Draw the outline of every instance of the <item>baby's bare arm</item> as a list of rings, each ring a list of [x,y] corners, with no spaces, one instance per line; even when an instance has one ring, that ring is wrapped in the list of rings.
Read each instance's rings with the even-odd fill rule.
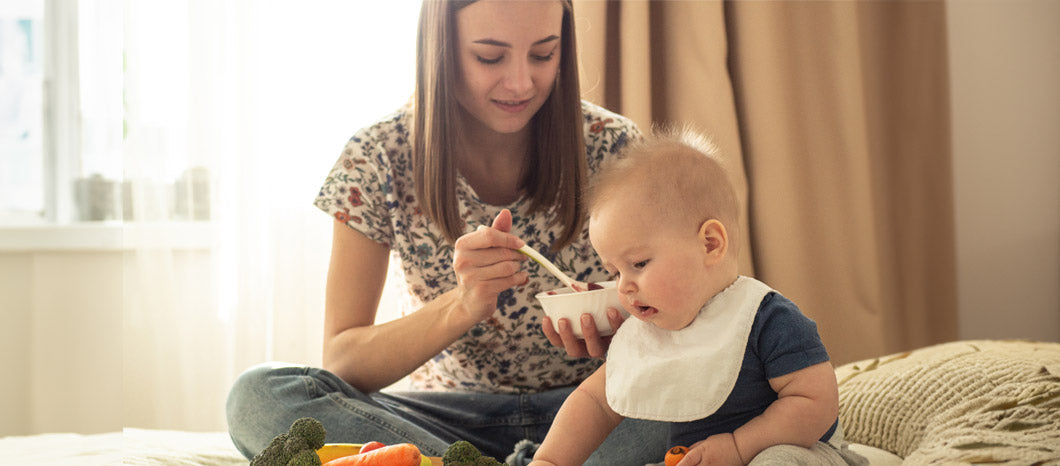
[[[835,421],[838,414],[838,391],[834,370],[829,362],[824,362],[770,380],[770,384],[778,394],[778,398],[760,415],[739,428],[732,434],[741,458],[748,462],[763,449],[780,444],[790,444],[810,447],[823,436]]]
[[[605,388],[605,367],[601,366],[575,389],[561,407],[544,441],[537,451],[531,466],[551,466],[582,465],[595,450],[621,421],[622,417],[610,409],[606,401]]]

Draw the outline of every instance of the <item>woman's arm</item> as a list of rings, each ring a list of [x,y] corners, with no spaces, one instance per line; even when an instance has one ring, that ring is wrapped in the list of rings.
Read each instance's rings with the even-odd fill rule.
[[[622,420],[623,418],[612,410],[605,400],[606,362],[579,385],[568,397],[560,409],[543,442],[536,452],[530,466],[543,466],[582,465]]]
[[[498,293],[526,281],[526,272],[519,272],[519,263],[526,258],[512,249],[521,246],[520,240],[507,233],[511,222],[510,214],[502,213],[494,223],[495,228],[485,229],[461,237],[455,246],[453,270],[457,275],[458,286],[426,304],[420,309],[404,317],[379,325],[374,323],[386,275],[389,249],[336,220],[333,227],[333,243],[326,288],[323,366],[362,392],[371,393],[399,380],[436,355],[477,323],[492,314]]]

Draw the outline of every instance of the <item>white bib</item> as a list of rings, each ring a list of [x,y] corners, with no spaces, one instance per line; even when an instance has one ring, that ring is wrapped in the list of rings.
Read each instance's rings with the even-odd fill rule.
[[[678,331],[665,330],[635,318],[629,319],[619,328],[610,345],[606,363],[606,395],[608,404],[617,413],[625,417],[660,421],[685,422],[701,419],[713,414],[727,399],[735,384],[741,368],[747,341],[757,310],[766,294],[774,290],[751,277],[739,276],[735,282],[706,303],[692,323]]]

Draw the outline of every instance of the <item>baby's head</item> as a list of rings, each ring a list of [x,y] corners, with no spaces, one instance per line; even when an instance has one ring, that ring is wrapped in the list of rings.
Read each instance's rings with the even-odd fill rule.
[[[716,149],[706,138],[688,130],[668,132],[646,138],[631,145],[622,158],[608,165],[594,177],[586,194],[590,240],[608,270],[617,275],[619,292],[625,307],[635,316],[663,328],[675,330],[685,327],[698,313],[703,304],[734,281],[737,275],[738,211],[736,196],[725,169],[715,155]]]

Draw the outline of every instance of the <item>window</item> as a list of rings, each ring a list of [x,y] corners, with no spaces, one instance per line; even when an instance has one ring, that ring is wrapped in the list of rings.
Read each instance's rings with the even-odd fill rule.
[[[124,121],[123,100],[124,95],[123,62],[124,53],[123,2],[112,0],[77,0],[76,15],[68,20],[76,23],[77,74],[68,78],[77,82],[77,105],[76,126],[81,131],[73,144],[75,150],[69,154],[77,154],[66,173],[73,179],[72,197],[74,202],[69,215],[55,216],[59,222],[73,220],[88,221],[121,220],[123,212],[122,193],[123,167],[122,152]],[[68,196],[58,200],[60,206],[71,198]],[[59,213],[66,211],[60,207]]]
[[[122,126],[122,2],[103,0],[9,0],[0,4],[0,166],[0,222],[7,224],[65,223],[81,220],[117,220],[121,218],[120,198]]]
[[[221,189],[233,193],[231,185],[218,187],[219,172],[233,172],[235,150],[254,150],[268,169],[322,181],[321,165],[288,163],[294,155],[335,159],[342,136],[395,108],[411,90],[417,1],[392,1],[384,8],[343,0],[308,2],[250,2],[227,0],[5,0],[0,3],[0,227],[16,225],[64,225],[74,222],[215,221]]]
[[[43,0],[0,2],[0,155],[0,210],[6,217],[30,219],[40,216],[44,210],[43,171],[43,115],[44,52],[43,43],[44,9]]]

